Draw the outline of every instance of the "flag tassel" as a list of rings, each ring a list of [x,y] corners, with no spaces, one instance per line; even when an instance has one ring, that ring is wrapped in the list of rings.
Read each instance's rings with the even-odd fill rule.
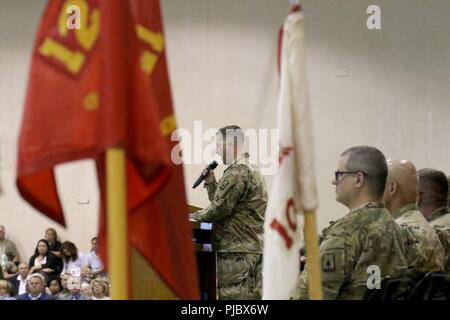
[[[111,282],[111,298],[114,300],[127,300],[129,293],[129,262],[129,252],[127,244],[127,216],[126,193],[125,151],[120,148],[109,148],[106,153],[107,207],[107,234],[108,256],[108,270]]]

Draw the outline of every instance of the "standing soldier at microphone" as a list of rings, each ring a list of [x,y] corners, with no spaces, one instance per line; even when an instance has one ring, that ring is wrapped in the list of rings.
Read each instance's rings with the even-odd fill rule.
[[[216,152],[223,160],[224,164],[229,165],[221,179],[217,183],[212,170],[205,179],[205,184],[211,204],[206,208],[190,215],[191,219],[203,222],[213,222],[212,241],[213,248],[217,253],[217,270],[219,299],[261,299],[262,279],[262,261],[264,218],[267,202],[267,195],[265,182],[258,168],[249,164],[249,154],[245,152],[244,142],[245,138],[242,129],[235,125],[220,128],[216,134]],[[208,173],[205,169],[204,174]]]

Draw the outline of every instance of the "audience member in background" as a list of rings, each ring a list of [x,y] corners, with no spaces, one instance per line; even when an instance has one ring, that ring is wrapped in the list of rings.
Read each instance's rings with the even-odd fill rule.
[[[70,293],[68,295],[64,297],[60,297],[59,300],[91,300],[91,298],[85,295],[80,293],[81,287],[81,281],[80,277],[74,276],[70,276],[67,280],[67,287]]]
[[[93,294],[93,293],[91,289],[90,283],[86,282],[81,282],[81,289],[80,291],[81,295],[88,296],[86,297],[92,298]]]
[[[6,239],[6,228],[2,225],[0,225],[0,264],[4,272],[7,261],[8,262],[12,262],[17,263],[19,262],[19,256],[18,251],[14,242],[8,239]]]
[[[29,292],[18,296],[16,300],[54,300],[54,298],[46,293],[45,290],[45,280],[43,275],[39,273],[35,273],[30,276],[30,280],[28,282],[28,288]]]
[[[61,257],[61,249],[62,243],[58,240],[58,236],[56,230],[53,228],[48,228],[45,232],[45,239],[48,241],[50,250],[55,256],[60,257]]]
[[[86,255],[83,263],[83,267],[86,267],[90,269],[90,272],[93,278],[97,277],[98,276],[105,276],[104,269],[104,267],[101,261],[99,256],[97,255],[98,243],[98,239],[99,238],[95,237],[91,239],[91,251],[87,254]]]
[[[58,240],[58,236],[56,230],[53,228],[48,228],[45,232],[45,238],[48,242],[50,251],[55,255],[60,271],[63,267],[63,263],[61,249],[62,243]]]
[[[54,278],[56,279],[51,280],[47,289],[46,290],[47,293],[51,295],[57,300],[60,293],[62,291],[62,287],[59,278]]]
[[[15,300],[15,298],[13,297],[11,297],[11,290],[12,288],[11,283],[10,283],[6,280],[0,280],[0,300]]]
[[[84,282],[90,283],[91,281],[94,277],[92,273],[92,270],[88,267],[83,267],[81,271],[81,281]]]
[[[65,273],[61,273],[60,278],[61,281],[60,281],[62,289],[62,291],[58,294],[57,299],[60,300],[66,300],[67,298],[70,294],[70,292],[67,287],[67,281],[70,276],[70,274]]]
[[[18,272],[18,269],[15,263],[8,261],[5,265],[3,269],[3,273],[2,275],[5,280],[10,280],[16,276]]]
[[[36,247],[34,255],[29,260],[30,273],[34,273],[38,272],[44,275],[47,284],[53,279],[57,277],[61,271],[56,260],[56,258],[49,249],[49,244],[47,240],[41,238],[38,242]]]
[[[82,255],[78,250],[75,244],[69,241],[65,241],[62,245],[61,249],[63,262],[63,273],[69,273],[74,276],[79,277],[81,276],[81,271],[83,263],[83,259]]]
[[[27,292],[27,283],[30,278],[29,268],[28,263],[24,262],[21,262],[18,267],[18,275],[10,280],[12,287],[11,294],[14,296],[21,295]]]
[[[109,293],[109,288],[107,283],[106,282],[99,279],[93,279],[91,283],[91,287],[93,295],[92,296],[92,300],[110,300]]]

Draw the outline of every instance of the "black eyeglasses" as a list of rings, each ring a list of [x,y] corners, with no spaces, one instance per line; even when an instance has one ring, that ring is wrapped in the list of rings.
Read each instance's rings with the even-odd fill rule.
[[[341,171],[337,170],[339,171],[335,171],[335,181],[338,181],[340,175],[349,174],[354,174],[361,173],[366,176],[370,176],[368,174],[362,171]]]

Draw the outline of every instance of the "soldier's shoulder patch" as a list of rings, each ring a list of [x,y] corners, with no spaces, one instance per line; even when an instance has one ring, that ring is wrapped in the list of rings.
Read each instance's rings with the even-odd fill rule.
[[[321,260],[322,267],[322,271],[325,272],[333,272],[336,270],[335,263],[335,255],[332,253],[327,253],[322,256],[322,262]]]
[[[219,189],[223,191],[224,190],[229,186],[230,182],[228,181],[224,181],[224,182],[220,184]]]

